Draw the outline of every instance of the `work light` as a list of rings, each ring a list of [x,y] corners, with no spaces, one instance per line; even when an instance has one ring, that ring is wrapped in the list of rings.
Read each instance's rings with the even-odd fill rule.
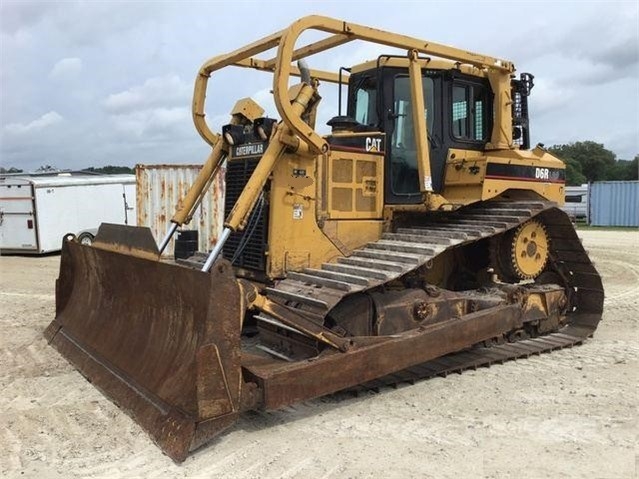
[[[263,141],[267,141],[271,136],[271,134],[276,123],[276,120],[271,118],[262,117],[258,118],[254,121],[254,127],[255,135]]]
[[[222,127],[223,136],[227,143],[232,146],[238,145],[244,142],[245,138],[244,127],[240,125],[227,124]]]

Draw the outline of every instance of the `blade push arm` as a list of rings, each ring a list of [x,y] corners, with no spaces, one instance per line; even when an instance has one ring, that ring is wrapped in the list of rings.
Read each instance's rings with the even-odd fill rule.
[[[283,152],[289,145],[282,140],[282,136],[290,135],[290,129],[283,123],[279,123],[267,148],[244,188],[225,223],[225,227],[221,236],[203,266],[202,271],[208,271],[221,251],[231,232],[243,229],[252,210],[263,188],[277,161]],[[313,86],[304,83],[297,87],[293,87],[292,91],[298,91],[290,103],[294,113],[301,118],[307,108],[315,102],[316,92]]]
[[[190,222],[194,213],[202,201],[220,166],[228,154],[228,145],[220,135],[216,135],[211,138],[213,148],[207,160],[184,198],[180,200],[176,211],[171,220],[171,225],[159,248],[160,254],[165,248],[178,227]],[[263,115],[264,111],[259,105],[249,98],[245,98],[236,102],[231,114],[230,125],[241,125],[253,122],[257,118]]]
[[[218,135],[218,139],[214,146],[212,151],[199,173],[195,181],[191,186],[186,196],[181,200],[175,213],[171,219],[171,224],[167,233],[159,246],[160,255],[163,252],[178,227],[190,221],[195,211],[200,204],[210,185],[219,167],[227,153],[225,143]]]

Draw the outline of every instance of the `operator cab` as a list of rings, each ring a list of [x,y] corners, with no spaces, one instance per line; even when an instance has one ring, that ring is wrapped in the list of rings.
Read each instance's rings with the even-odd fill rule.
[[[422,202],[418,178],[417,149],[413,126],[408,59],[396,57],[383,56],[376,61],[368,62],[352,69],[348,84],[348,99],[347,114],[353,121],[352,131],[376,131],[385,133],[385,204],[413,204]],[[446,61],[424,59],[422,70],[426,122],[429,142],[433,190],[439,194],[444,188],[445,163],[450,149],[477,150],[482,151],[491,137],[493,112],[493,95],[488,80],[480,70]]]

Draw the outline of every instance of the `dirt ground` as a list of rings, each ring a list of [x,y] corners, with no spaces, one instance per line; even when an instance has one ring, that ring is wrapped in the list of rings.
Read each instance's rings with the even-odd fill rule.
[[[0,257],[0,474],[4,477],[163,477],[306,478],[420,477],[449,478],[577,478],[637,478],[637,419],[639,287],[639,232],[584,230],[579,233],[604,279],[606,298],[605,316],[594,338],[582,346],[521,360],[358,397],[330,397],[306,402],[278,412],[246,414],[235,427],[178,466],[165,456],[127,415],[105,398],[49,346],[41,334],[54,315],[54,284],[60,257]]]

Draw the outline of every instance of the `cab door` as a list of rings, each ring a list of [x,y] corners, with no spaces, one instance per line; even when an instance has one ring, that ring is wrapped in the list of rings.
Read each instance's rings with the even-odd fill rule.
[[[387,134],[385,199],[387,204],[413,204],[423,202],[420,190],[417,159],[417,148],[412,117],[412,108],[413,102],[410,92],[410,82],[408,71],[403,68],[383,68],[383,117],[384,129]],[[442,139],[442,125],[441,78],[438,72],[431,70],[423,70],[423,88],[426,122],[428,133],[429,150],[434,192],[440,192],[443,187],[443,178],[446,153]]]

